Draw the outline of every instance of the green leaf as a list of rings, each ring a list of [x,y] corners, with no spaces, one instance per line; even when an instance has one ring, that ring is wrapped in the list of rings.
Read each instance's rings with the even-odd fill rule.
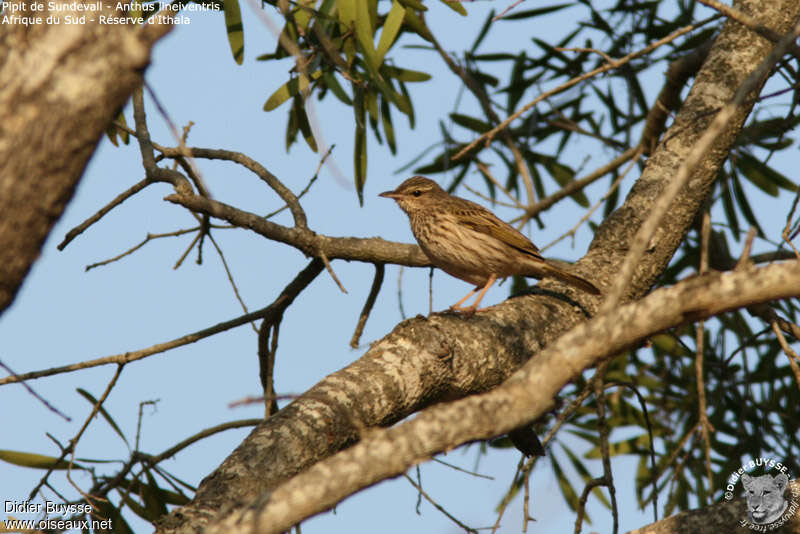
[[[359,44],[361,46],[365,61],[376,72],[380,65],[374,45],[373,39],[375,31],[373,26],[372,26],[368,3],[371,0],[355,0],[356,10],[356,15],[354,20],[356,37]]]
[[[780,188],[792,191],[797,191],[797,185],[783,175],[748,153],[740,153],[734,160],[736,167],[755,185],[763,191],[773,197],[777,196]]]
[[[337,5],[337,12],[339,20],[346,26],[345,31],[351,29],[352,29],[356,16],[356,0],[338,0]]]
[[[369,81],[376,85],[382,94],[386,96],[392,101],[398,109],[404,113],[408,114],[412,112],[410,108],[410,103],[403,99],[383,77],[380,72],[374,69],[366,60],[363,64],[369,73],[370,75]]]
[[[381,70],[388,76],[403,82],[421,82],[429,80],[431,76],[424,72],[417,71],[386,65],[384,65]]]
[[[379,118],[378,105],[378,93],[375,91],[367,90],[365,94],[366,107],[370,117],[370,121],[376,124]]]
[[[366,112],[363,91],[359,90],[355,94],[354,109],[356,122],[354,152],[354,180],[360,206],[363,206],[363,190],[366,178],[367,162],[367,154],[366,133],[365,116]]]
[[[264,111],[270,111],[278,107],[284,102],[295,95],[299,92],[305,90],[309,84],[308,78],[305,75],[302,74],[290,80],[277,89],[267,100],[263,107]],[[316,80],[322,75],[322,71],[318,70],[311,74],[312,79]]]
[[[424,6],[422,2],[418,0],[399,0],[403,5],[414,10],[423,11],[423,12],[429,9],[425,6]]]
[[[451,9],[456,12],[463,16],[467,16],[467,12],[460,0],[453,0],[455,1],[447,0],[439,0],[444,4]]]
[[[134,513],[138,516],[148,521],[152,521],[150,514],[147,509],[134,499],[131,496],[128,492],[119,491],[120,496],[123,503]]]
[[[577,510],[579,499],[578,494],[572,486],[559,462],[557,460],[555,455],[551,453],[550,457],[554,475],[561,490],[563,496],[569,508],[573,511]],[[586,516],[587,522],[589,521],[588,513]]]
[[[244,44],[242,18],[238,0],[224,0],[223,9],[224,7],[224,17],[229,43],[233,57],[237,64],[242,65],[244,54]]]
[[[381,33],[377,49],[377,57],[378,65],[382,64],[384,57],[396,39],[405,16],[405,10],[398,0],[394,0],[392,7],[385,20]]]
[[[384,132],[389,147],[392,154],[395,155],[397,150],[393,124],[392,125],[391,110],[388,101],[385,96],[381,96],[381,119]]]
[[[149,469],[146,473],[148,483],[141,486],[141,494],[145,505],[153,521],[167,513],[166,499]]]
[[[732,169],[731,173],[733,190],[738,206],[747,222],[752,226],[756,228],[759,236],[763,236],[764,234],[755,216],[746,194],[744,192],[735,169]]]
[[[129,136],[128,132],[119,128],[111,122],[106,129],[106,134],[113,145],[118,147],[117,137],[119,137],[125,145],[129,145]],[[127,125],[124,113],[121,109],[116,118],[116,122],[119,122],[120,124]]]
[[[492,22],[494,21],[495,11],[491,10],[489,14],[477,36],[470,50],[470,54],[474,54],[483,40],[487,34]]]
[[[293,111],[296,117],[298,127],[303,135],[304,139],[311,150],[316,153],[317,151],[317,146],[316,141],[309,123],[304,104],[304,100],[297,94],[294,99]]]
[[[98,412],[106,421],[123,441],[128,445],[130,444],[121,430],[110,415],[103,406],[100,406]],[[77,388],[76,391],[82,396],[89,401],[89,403],[93,406],[98,403],[97,399],[88,392],[82,388]]]
[[[534,9],[519,12],[506,15],[502,18],[505,20],[514,20],[537,17],[538,16],[554,12],[575,5],[572,3],[568,3],[566,4],[560,4]]]
[[[8,450],[4,450],[0,449],[0,460],[19,466],[40,469],[50,469],[59,470],[68,469],[70,464],[67,460],[60,460],[56,457],[20,451]],[[85,469],[80,465],[73,462],[73,468],[78,469]]]
[[[92,503],[93,509],[92,514],[92,518],[101,521],[107,519],[111,520],[113,527],[114,534],[133,534],[133,531],[121,514],[119,509],[112,505],[111,502],[105,499],[97,499]],[[124,492],[117,490],[120,495]]]
[[[334,95],[343,103],[349,106],[352,106],[352,101],[338,81],[334,72],[332,71],[323,71],[322,78],[323,82],[327,88],[331,90]]]
[[[465,115],[457,113],[451,113],[450,117],[456,124],[479,134],[481,134],[491,129],[491,125],[484,121]]]
[[[721,166],[717,180],[720,182],[721,198],[723,203],[723,207],[728,224],[735,239],[738,240],[741,231],[732,193],[728,176]]]

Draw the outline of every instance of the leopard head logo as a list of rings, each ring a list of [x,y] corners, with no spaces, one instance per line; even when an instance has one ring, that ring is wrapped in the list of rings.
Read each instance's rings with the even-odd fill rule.
[[[748,517],[753,524],[766,525],[778,520],[786,509],[788,504],[784,498],[784,492],[788,483],[788,476],[782,473],[775,476],[767,475],[752,477],[746,474],[742,474],[741,479],[746,493]]]

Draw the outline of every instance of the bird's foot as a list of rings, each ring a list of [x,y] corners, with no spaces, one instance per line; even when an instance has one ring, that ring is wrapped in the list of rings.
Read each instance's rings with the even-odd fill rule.
[[[463,315],[467,316],[471,316],[477,311],[477,307],[474,305],[465,307],[463,306],[453,305],[448,309],[452,312]]]

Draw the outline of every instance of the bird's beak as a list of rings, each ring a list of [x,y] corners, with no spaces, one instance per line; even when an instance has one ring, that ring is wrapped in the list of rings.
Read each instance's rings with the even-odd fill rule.
[[[387,198],[396,199],[401,196],[401,194],[396,192],[397,191],[387,191],[380,193],[378,196]]]

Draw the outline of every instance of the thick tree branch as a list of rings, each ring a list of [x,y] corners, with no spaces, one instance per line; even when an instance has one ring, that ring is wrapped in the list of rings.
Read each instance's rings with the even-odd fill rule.
[[[717,534],[721,532],[728,534],[749,534],[757,532],[739,524],[741,520],[746,518],[746,503],[744,499],[734,499],[730,501],[718,503],[704,508],[682,512],[639,529],[632,530],[627,534]],[[782,534],[800,534],[800,513],[795,513],[790,520],[779,529],[771,531]],[[796,480],[789,484],[786,495],[788,496],[790,491],[796,492],[800,489]]]
[[[0,133],[0,313],[10,305],[32,264],[39,255],[41,246],[70,199],[88,161],[105,129],[122,107],[134,88],[141,84],[141,73],[148,63],[150,48],[170,28],[161,24],[142,28],[99,23],[99,12],[83,24],[35,24],[28,26],[13,24],[0,24]],[[45,19],[51,13],[60,17],[85,15],[84,11],[46,10],[27,13]],[[117,15],[110,2],[104,5],[103,15]],[[79,5],[66,3],[59,8]]]
[[[328,509],[347,496],[388,477],[397,476],[413,465],[425,461],[436,454],[475,440],[486,439],[505,433],[544,414],[552,405],[552,400],[565,385],[587,368],[637,345],[650,335],[728,311],[771,300],[800,296],[800,259],[755,270],[702,275],[685,281],[673,287],[658,290],[641,300],[602,314],[572,329],[535,356],[507,381],[492,391],[428,409],[412,420],[387,430],[371,432],[363,436],[358,444],[311,467],[269,493],[262,507],[234,514],[206,529],[205,534],[245,532],[279,533],[306,518]],[[436,366],[436,356],[429,353],[430,365]]]
[[[325,256],[330,260],[339,259],[361,261],[373,263],[389,263],[417,267],[430,266],[429,260],[417,245],[402,244],[386,241],[380,238],[362,238],[330,237],[318,234],[305,227],[288,227],[275,223],[255,214],[240,210],[225,203],[199,196],[173,194],[165,197],[165,200],[181,205],[197,213],[201,213],[225,220],[236,226],[249,229],[269,239],[287,244],[296,248],[308,256],[317,257]]]

